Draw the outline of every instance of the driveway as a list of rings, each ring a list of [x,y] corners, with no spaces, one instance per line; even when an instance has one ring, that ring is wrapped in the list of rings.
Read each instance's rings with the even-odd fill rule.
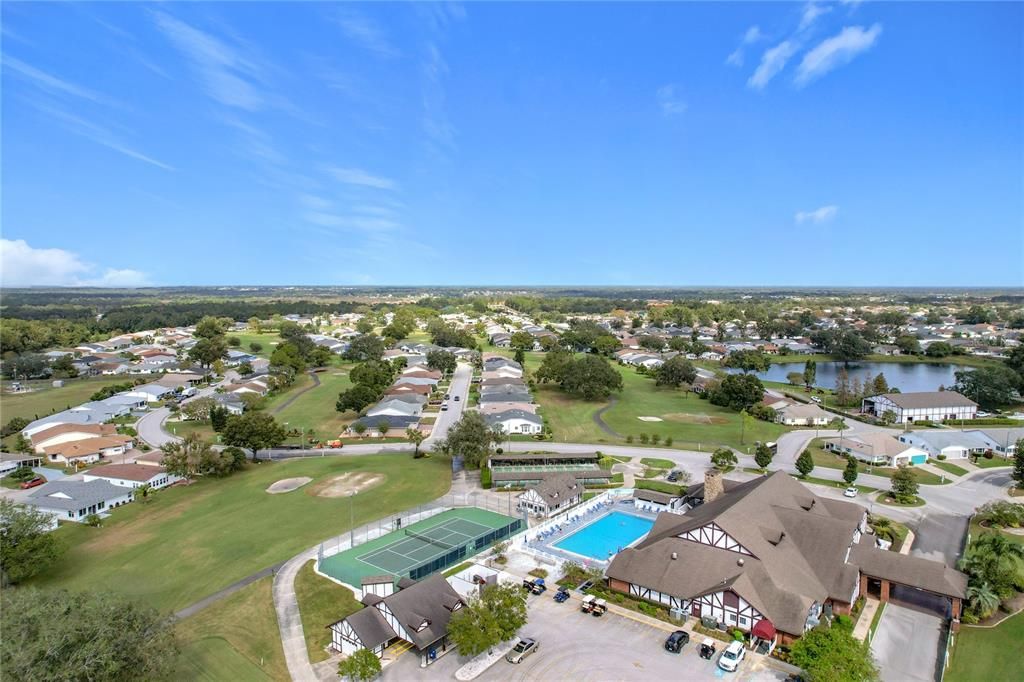
[[[540,641],[540,648],[522,664],[512,665],[501,659],[476,679],[482,681],[587,680],[591,682],[606,680],[713,680],[719,678],[740,681],[785,680],[785,674],[767,667],[761,657],[748,655],[737,674],[727,674],[717,670],[715,662],[700,659],[696,646],[699,636],[685,646],[682,654],[670,654],[663,649],[663,641],[674,628],[666,623],[661,628],[639,620],[610,613],[598,618],[580,612],[577,596],[564,604],[555,604],[550,591],[542,595],[528,597],[529,621],[520,634]],[[425,680],[452,680],[456,670],[467,661],[452,652],[425,669],[420,669],[417,655],[406,653],[385,669],[381,679],[397,682],[412,679]]]
[[[878,663],[882,680],[886,682],[933,682],[936,678],[936,671],[945,633],[943,620],[933,613],[890,602],[886,605],[871,644],[871,649]]]

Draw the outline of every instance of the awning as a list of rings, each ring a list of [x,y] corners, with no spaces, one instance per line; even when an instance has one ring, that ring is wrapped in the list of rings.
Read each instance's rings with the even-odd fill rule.
[[[766,619],[762,619],[755,624],[751,632],[753,636],[763,639],[770,640],[775,638],[776,634],[776,629],[772,623]]]

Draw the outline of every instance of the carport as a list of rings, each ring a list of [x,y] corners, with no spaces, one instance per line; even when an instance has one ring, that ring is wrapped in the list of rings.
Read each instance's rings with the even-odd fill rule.
[[[860,593],[864,595],[872,594],[882,601],[898,601],[916,608],[938,613],[947,619],[959,620],[967,585],[967,576],[938,562],[879,549],[873,545],[872,540],[866,536],[853,549],[850,561],[860,569]]]

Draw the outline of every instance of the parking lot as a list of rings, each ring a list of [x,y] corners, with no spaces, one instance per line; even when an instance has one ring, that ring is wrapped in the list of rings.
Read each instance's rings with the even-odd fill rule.
[[[501,660],[480,676],[478,680],[552,680],[585,679],[589,682],[608,680],[696,680],[720,678],[730,680],[785,680],[785,675],[766,667],[761,658],[748,655],[736,673],[726,673],[716,667],[717,655],[712,661],[701,659],[698,654],[700,636],[696,636],[679,654],[668,653],[663,647],[664,640],[673,629],[668,623],[661,627],[610,612],[598,618],[580,611],[578,594],[564,604],[555,603],[550,590],[542,595],[529,597],[529,621],[520,634],[540,641],[539,650],[517,666]],[[726,645],[719,642],[718,652]]]

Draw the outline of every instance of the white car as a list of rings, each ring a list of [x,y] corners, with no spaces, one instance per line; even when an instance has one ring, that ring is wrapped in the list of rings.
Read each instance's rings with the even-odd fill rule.
[[[848,498],[852,498],[856,497],[859,491],[856,487],[850,486],[844,490],[843,496]]]
[[[744,658],[746,650],[742,642],[736,641],[732,641],[727,647],[720,656],[718,662],[718,667],[723,670],[729,672],[735,672]]]
[[[539,647],[539,643],[535,640],[531,638],[523,638],[516,645],[506,656],[506,660],[511,663],[516,664],[520,663],[528,656],[535,652]]]
[[[811,401],[818,404],[821,404],[821,398],[817,396],[811,396]]]

